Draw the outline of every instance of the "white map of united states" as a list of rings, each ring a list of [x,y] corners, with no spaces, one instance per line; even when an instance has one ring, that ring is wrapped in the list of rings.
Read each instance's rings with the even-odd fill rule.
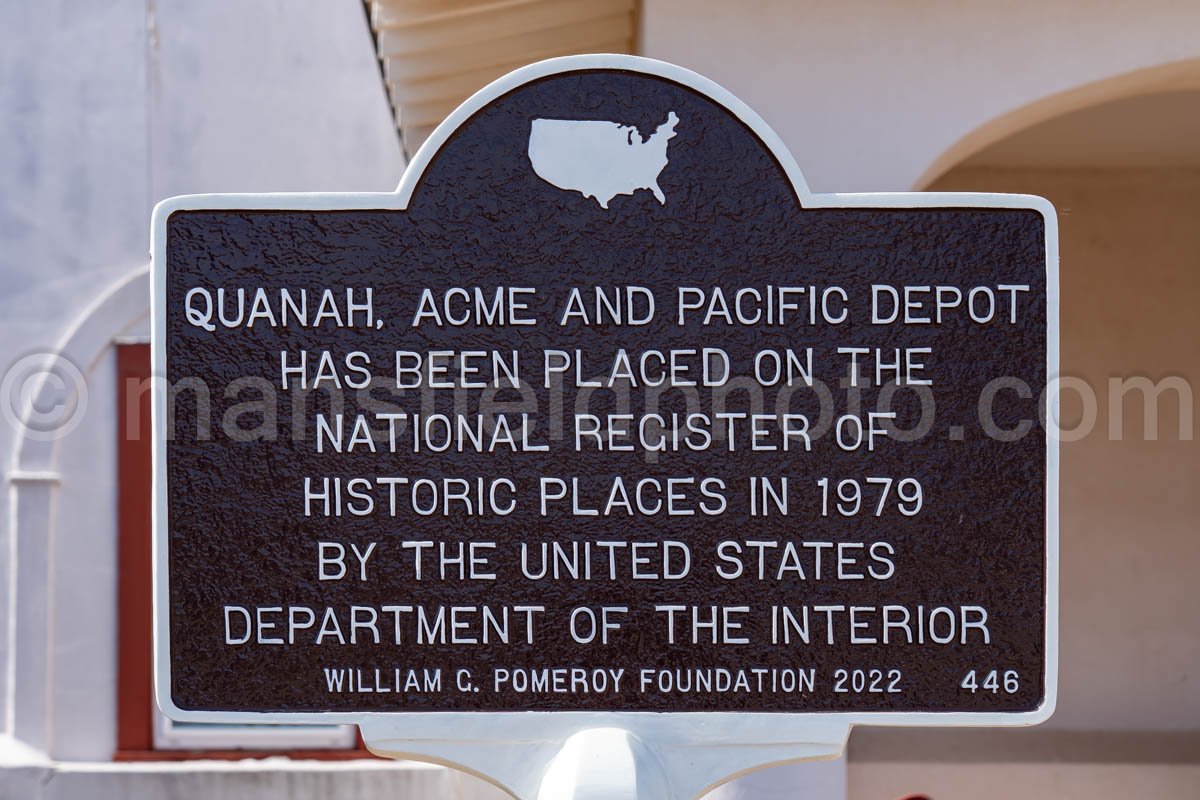
[[[584,197],[593,198],[606,210],[611,199],[618,195],[630,195],[639,190],[648,190],[664,205],[667,199],[658,184],[658,177],[668,163],[667,148],[669,140],[674,137],[678,118],[673,110],[645,141],[634,126],[608,121],[587,121],[537,118],[532,121],[528,154],[535,173],[544,180],[561,189],[580,192]]]

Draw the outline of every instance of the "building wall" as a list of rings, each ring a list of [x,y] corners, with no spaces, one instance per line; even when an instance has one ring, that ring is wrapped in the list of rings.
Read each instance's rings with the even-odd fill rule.
[[[742,0],[738,2],[699,2],[695,0],[643,0],[641,54],[689,67],[721,84],[754,108],[790,147],[814,192],[901,191],[919,188],[981,147],[1045,118],[1120,95],[1150,91],[1152,87],[1199,86],[1200,4],[1170,0],[1095,3],[1090,0],[1011,0],[1007,2],[971,3],[954,0],[906,0],[902,2],[828,2],[824,0]]]
[[[921,791],[935,798],[1045,798],[1194,797],[1200,778],[1200,631],[1196,624],[1196,574],[1200,574],[1199,494],[1200,452],[1193,429],[1181,423],[1179,395],[1169,390],[1159,400],[1157,440],[1149,439],[1143,423],[1143,398],[1135,391],[1115,406],[1106,389],[1110,378],[1183,378],[1193,387],[1199,378],[1200,314],[1200,169],[971,169],[954,169],[930,187],[935,190],[1024,192],[1047,196],[1059,209],[1061,244],[1062,373],[1096,388],[1095,424],[1085,436],[1087,412],[1078,391],[1063,392],[1063,424],[1068,436],[1061,449],[1061,662],[1058,711],[1045,728],[1025,731],[859,731],[851,740],[848,798],[865,800]],[[1110,437],[1109,418],[1119,421],[1124,438]],[[1187,396],[1186,405],[1194,417],[1196,397]]]
[[[148,264],[150,210],[155,202],[170,195],[214,191],[391,190],[398,182],[403,160],[360,3],[319,0],[224,0],[196,3],[185,0],[55,1],[47,3],[0,3],[0,171],[5,185],[0,200],[0,374],[14,375],[13,364],[27,355],[58,351],[69,338],[88,390],[87,406],[70,436],[41,448],[19,442],[15,425],[0,419],[0,463],[8,489],[0,495],[0,552],[15,555],[0,560],[0,661],[16,670],[0,669],[0,743],[7,733],[56,759],[108,761],[114,749],[116,620],[115,395],[112,337],[146,338],[149,283],[143,276],[95,315],[95,303]],[[18,607],[8,601],[14,581]]]
[[[952,167],[988,145],[1047,119],[1113,99],[1200,86],[1200,46],[1192,35],[1200,6],[1159,0],[1136,4],[919,2],[880,4],[758,1],[733,4],[648,0],[643,5],[642,53],[685,65],[723,84],[759,112],[792,149],[812,189],[820,192],[930,189],[1026,192],[1047,196],[1060,208],[1064,375],[1083,378],[1098,388],[1098,428],[1080,441],[1064,444],[1062,471],[1062,666],[1058,712],[1042,730],[1025,732],[860,730],[851,735],[847,796],[866,800],[924,790],[935,796],[1115,797],[1142,780],[1168,797],[1193,796],[1200,741],[1200,692],[1195,691],[1200,653],[1192,576],[1200,566],[1195,483],[1200,452],[1191,436],[1180,442],[1177,399],[1167,392],[1157,441],[1144,441],[1138,392],[1125,399],[1123,441],[1108,440],[1109,377],[1196,377],[1197,324],[1200,180],[1195,169],[991,170]],[[777,785],[803,785],[803,767],[780,769]],[[1082,411],[1071,391],[1064,393],[1064,420],[1071,426]],[[1143,128],[1146,147],[1157,138],[1156,120],[1146,119]]]
[[[265,762],[211,762],[126,764],[66,763],[51,767],[0,768],[0,800],[122,800],[170,798],[174,800],[325,800],[332,798],[443,800],[505,800],[509,795],[473,776],[434,766],[384,762],[293,762],[279,759]]]
[[[1156,381],[1169,376],[1185,378],[1189,386],[1199,386],[1200,314],[1200,170],[1132,169],[1015,171],[961,169],[945,175],[932,189],[1030,192],[1049,197],[1059,209],[1061,245],[1062,372],[1097,388],[1096,423],[1083,439],[1064,442],[1061,452],[1061,666],[1059,706],[1049,726],[1066,729],[1200,731],[1200,632],[1196,625],[1196,574],[1200,574],[1200,538],[1195,535],[1200,516],[1200,450],[1192,430],[1180,428],[1179,394],[1167,391],[1159,405],[1157,440],[1149,440],[1142,421],[1143,401],[1136,391],[1115,405],[1108,396],[1108,380],[1142,375]],[[1069,433],[1086,421],[1079,392],[1063,391],[1063,424]],[[1120,410],[1123,439],[1110,438],[1109,418]],[[1183,398],[1190,419],[1195,413],[1195,397]]]

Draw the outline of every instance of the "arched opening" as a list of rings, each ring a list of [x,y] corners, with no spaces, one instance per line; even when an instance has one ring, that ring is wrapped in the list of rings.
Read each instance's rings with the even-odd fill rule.
[[[1080,139],[1077,134],[1084,129],[1077,125],[1074,131],[1063,128],[1063,120],[1073,118],[1076,112],[1083,113],[1085,123],[1089,116],[1116,105],[1118,113],[1120,101],[1132,101],[1136,104],[1143,98],[1160,94],[1185,94],[1200,90],[1200,58],[1179,61],[1117,75],[1052,94],[999,115],[972,130],[938,155],[924,170],[913,186],[918,190],[931,190],[939,179],[953,169],[995,157],[993,147],[1010,146],[1009,139],[1027,139],[1029,132],[1042,127],[1043,123],[1052,123],[1050,131],[1063,143],[1087,144],[1092,131]],[[1123,156],[1111,150],[1109,163],[1120,163]],[[1044,144],[1048,134],[1043,130],[1040,135]],[[1072,163],[1080,163],[1078,155]]]
[[[1195,440],[1196,384],[1200,373],[1200,62],[1190,61],[1062,93],[997,119],[966,136],[930,166],[918,187],[925,190],[1029,193],[1049,198],[1058,209],[1060,234],[1062,416],[1060,532],[1060,670],[1057,712],[1037,730],[856,731],[850,742],[854,792],[883,797],[919,789],[934,797],[977,796],[981,786],[1003,785],[1004,796],[1042,797],[1095,792],[1095,777],[1102,769],[1107,792],[1139,794],[1154,780],[1163,787],[1191,785],[1200,723],[1200,693],[1195,692],[1200,652],[1195,633],[1195,577],[1200,570],[1200,539],[1194,532],[1200,513],[1200,449]]]
[[[1180,689],[1196,683],[1200,646],[1194,635],[1194,576],[1200,569],[1200,540],[1195,535],[1195,521],[1200,515],[1200,449],[1194,440],[1195,388],[1200,369],[1200,87],[1126,95],[1050,117],[991,142],[943,172],[927,189],[943,191],[996,191],[1038,194],[1054,202],[1060,216],[1063,419],[1061,519],[1061,696],[1051,728],[1088,732],[1193,731],[1200,725],[1200,694]]]
[[[114,698],[109,688],[115,680],[115,613],[110,598],[115,596],[116,460],[116,343],[130,339],[146,341],[149,334],[149,265],[138,266],[117,280],[73,321],[60,341],[49,352],[32,354],[38,362],[22,376],[31,402],[22,418],[9,469],[10,561],[5,567],[4,580],[10,603],[7,661],[9,730],[18,740],[53,757],[105,758],[110,746]],[[37,686],[42,690],[15,692],[16,686]],[[72,656],[80,651],[89,653],[87,660]]]

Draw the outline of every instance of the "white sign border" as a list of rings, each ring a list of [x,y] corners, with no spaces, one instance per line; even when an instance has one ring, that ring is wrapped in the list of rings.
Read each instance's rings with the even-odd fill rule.
[[[807,731],[849,730],[850,725],[925,726],[1024,726],[1040,723],[1051,715],[1057,701],[1059,568],[1057,392],[1047,391],[1046,431],[1045,662],[1043,703],[1028,712],[574,712],[552,711],[506,712],[263,712],[186,710],[175,706],[170,691],[166,438],[161,429],[167,402],[165,380],[153,381],[153,470],[154,655],[155,695],[166,716],[184,722],[322,724],[386,722],[386,728],[415,745],[412,752],[427,758],[432,750],[457,751],[451,742],[504,743],[562,741],[579,730],[601,727],[620,728],[664,745],[686,741],[705,747],[812,741]],[[620,70],[664,78],[695,91],[721,105],[741,121],[767,146],[789,177],[804,208],[995,208],[1036,210],[1044,219],[1046,252],[1047,342],[1046,365],[1049,386],[1059,377],[1059,292],[1057,215],[1051,202],[1033,195],[974,193],[811,193],[792,154],[757,113],[720,86],[695,73],[672,64],[630,55],[600,54],[550,59],[516,70],[477,92],[446,118],[414,156],[394,193],[301,193],[185,195],[158,202],[152,215],[152,375],[166,377],[166,223],[175,211],[223,209],[326,210],[405,210],[424,171],[442,146],[464,122],[489,103],[527,83],[553,75],[586,70]],[[464,764],[457,756],[433,760]]]

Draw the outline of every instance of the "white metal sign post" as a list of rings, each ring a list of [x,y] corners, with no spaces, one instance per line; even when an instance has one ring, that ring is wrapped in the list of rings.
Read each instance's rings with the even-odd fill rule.
[[[548,60],[513,72],[471,97],[430,136],[392,194],[197,195],[162,201],[153,216],[155,694],[166,716],[186,722],[356,724],[373,753],[445,764],[484,777],[519,798],[692,798],[755,768],[840,755],[852,725],[993,726],[1038,724],[1053,712],[1057,677],[1057,443],[1053,435],[1058,351],[1057,229],[1054,208],[1040,197],[995,194],[811,194],[784,144],[753,111],[712,82],[676,66],[631,56],[597,55]]]

